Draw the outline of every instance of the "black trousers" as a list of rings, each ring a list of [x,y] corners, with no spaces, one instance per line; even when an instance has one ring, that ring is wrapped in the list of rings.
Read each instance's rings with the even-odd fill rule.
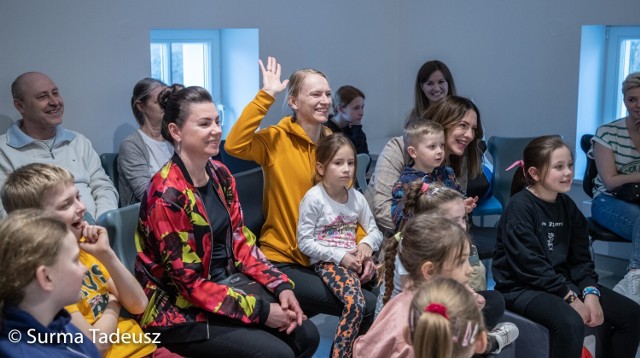
[[[550,356],[560,358],[580,358],[581,354],[586,327],[578,313],[560,297],[542,291],[520,312],[514,307],[507,307],[515,312],[544,326],[549,330],[550,344]],[[604,323],[597,328],[596,357],[634,358],[640,341],[640,305],[629,299],[603,286],[598,286],[601,293],[600,302],[604,315]]]
[[[302,326],[298,327],[289,335],[283,332],[264,326],[247,325],[230,319],[221,318],[209,322],[209,332],[210,339],[206,340],[162,345],[169,350],[185,357],[231,357],[235,358],[242,357],[278,358],[282,357],[293,358],[305,358],[312,357],[318,347],[320,338],[319,333],[314,323],[308,320],[304,321]]]

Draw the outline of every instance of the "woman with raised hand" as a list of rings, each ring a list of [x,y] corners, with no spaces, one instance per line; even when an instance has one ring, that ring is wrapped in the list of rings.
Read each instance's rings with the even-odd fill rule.
[[[204,88],[173,85],[159,93],[160,104],[164,111],[162,134],[165,139],[173,143],[175,150],[173,157],[152,178],[140,209],[140,222],[136,236],[136,244],[139,249],[136,264],[136,275],[146,292],[150,302],[145,312],[139,318],[144,330],[161,333],[162,344],[173,352],[185,356],[207,356],[213,354],[222,357],[311,357],[320,342],[317,329],[303,314],[292,290],[293,286],[288,277],[273,266],[257,247],[255,237],[244,225],[233,176],[223,164],[210,158],[218,154],[221,137],[220,118],[210,95]],[[236,287],[229,277],[241,272],[256,284],[264,287],[263,294],[251,294]]]
[[[255,161],[262,166],[265,179],[264,206],[266,221],[260,237],[261,248],[264,253],[277,267],[294,281],[296,296],[305,312],[322,313],[339,316],[342,312],[343,305],[310,267],[309,258],[298,250],[297,229],[300,202],[306,193],[314,184],[316,161],[315,154],[317,142],[331,131],[322,125],[327,121],[328,113],[332,103],[331,92],[326,75],[314,69],[301,69],[292,74],[289,80],[281,81],[281,66],[274,57],[269,57],[266,66],[260,60],[260,67],[263,78],[263,87],[244,111],[230,132],[225,143],[225,148],[228,153],[242,159]],[[278,124],[258,130],[262,121],[278,94],[287,88],[288,83],[287,103],[294,113],[282,118]],[[372,248],[360,242],[357,246],[357,256],[363,263],[359,278],[364,282],[370,280],[373,274]],[[377,298],[369,291],[363,290],[366,306],[361,331],[371,324]]]

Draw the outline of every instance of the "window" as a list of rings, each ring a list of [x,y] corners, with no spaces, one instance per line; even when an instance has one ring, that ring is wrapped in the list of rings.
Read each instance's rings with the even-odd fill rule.
[[[188,86],[200,86],[205,88],[214,95],[220,93],[220,84],[215,82],[221,78],[218,70],[220,61],[220,43],[218,30],[151,30],[151,76],[161,80],[167,84],[178,83]]]
[[[640,70],[640,26],[619,26],[590,25],[582,27],[580,59],[576,138],[576,146],[580,144],[580,139],[583,134],[594,134],[599,126],[627,115],[621,91],[622,82],[628,74]],[[576,155],[575,168],[575,177],[581,180],[586,164],[586,160],[583,155]]]
[[[605,118],[610,119],[602,123],[604,123],[623,117],[627,116],[627,111],[623,103],[623,98],[621,90],[622,83],[629,73],[640,71],[640,27],[636,26],[613,26],[608,28],[607,45],[607,64],[606,79],[607,87],[605,93],[605,104],[604,108],[605,112]]]
[[[217,29],[211,30],[169,29],[150,30],[150,53],[151,77],[159,79],[168,84],[178,83],[188,86],[200,86],[206,88],[211,94],[220,114],[224,139],[235,122],[238,116],[259,90],[259,73],[257,62],[259,55],[258,29]]]

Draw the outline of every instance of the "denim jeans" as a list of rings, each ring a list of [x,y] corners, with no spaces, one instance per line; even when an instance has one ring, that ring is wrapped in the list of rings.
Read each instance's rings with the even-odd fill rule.
[[[640,205],[624,201],[605,194],[599,194],[592,200],[592,218],[600,225],[612,231],[623,238],[633,242],[633,251],[630,260],[629,269],[636,269],[640,268]]]

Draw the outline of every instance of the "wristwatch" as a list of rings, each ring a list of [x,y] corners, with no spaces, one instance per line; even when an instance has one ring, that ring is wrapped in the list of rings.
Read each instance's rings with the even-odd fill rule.
[[[578,298],[576,294],[572,292],[570,292],[570,294],[566,299],[565,297],[565,302],[569,304],[570,304],[576,300]]]

